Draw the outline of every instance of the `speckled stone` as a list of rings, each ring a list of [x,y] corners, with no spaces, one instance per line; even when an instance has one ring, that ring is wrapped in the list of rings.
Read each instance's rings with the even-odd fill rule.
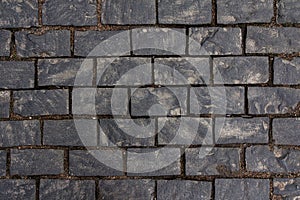
[[[274,119],[273,120],[273,137],[275,141],[276,144],[291,145],[300,145],[300,135],[299,131],[300,127],[300,118],[276,118]]]
[[[291,179],[283,178],[275,178],[273,182],[274,189],[273,193],[275,197],[278,197],[278,199],[295,200],[297,200],[300,196],[300,179],[298,178],[293,178],[295,179],[289,178]]]
[[[300,2],[297,0],[280,0],[277,5],[278,7],[278,22],[281,23],[299,23],[300,21],[300,15],[299,11],[300,7]]]
[[[291,61],[279,58],[276,58],[274,61],[274,83],[277,84],[288,84],[292,85],[296,84],[300,84],[300,57],[296,57],[291,60]]]
[[[0,198],[3,199],[26,199],[31,200],[35,199],[36,189],[36,180],[25,180],[17,179],[11,180],[7,179],[3,179],[1,180],[0,181]]]
[[[5,176],[6,174],[6,166],[7,156],[7,152],[4,150],[0,150],[0,176]],[[0,198],[1,196],[1,190],[0,192]],[[0,184],[1,186],[1,181]]]
[[[8,91],[0,91],[0,108],[1,106],[0,113],[0,118],[7,118],[9,117],[10,107],[10,92]]]
[[[0,56],[9,56],[10,54],[10,48],[11,36],[11,32],[6,30],[0,30],[0,45],[1,43],[0,50]]]

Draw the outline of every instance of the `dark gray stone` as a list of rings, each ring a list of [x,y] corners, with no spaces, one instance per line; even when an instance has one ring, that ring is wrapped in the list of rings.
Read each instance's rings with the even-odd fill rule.
[[[300,135],[299,131],[300,127],[300,118],[279,118],[273,120],[273,137],[275,141],[276,144],[293,145],[300,145]]]
[[[5,176],[6,174],[6,166],[7,156],[7,152],[4,150],[0,150],[0,176]],[[0,198],[1,196],[1,189],[0,191]],[[3,187],[0,187],[0,189],[1,188]],[[0,184],[1,185],[1,181]]]
[[[287,60],[279,58],[276,58],[274,62],[274,83],[277,84],[288,84],[292,85],[296,84],[300,84],[300,58],[298,57],[296,57],[292,59],[294,60]]]
[[[39,195],[40,193],[40,199],[48,199],[55,200],[68,199],[79,200],[83,199],[90,200],[94,200],[95,198],[95,181],[91,180],[69,180],[49,179],[41,179],[40,184]]]
[[[22,57],[35,57],[39,56],[43,57],[66,56],[70,56],[71,53],[70,48],[70,31],[66,30],[51,30],[39,35],[23,31],[15,33],[16,44],[17,50],[17,54]]]
[[[68,96],[68,90],[60,89],[55,90],[40,90],[22,91],[18,91],[14,92],[14,113],[24,116],[28,116],[49,115],[61,115],[69,113]]]
[[[299,11],[300,7],[300,2],[297,0],[280,0],[277,5],[278,7],[278,22],[281,23],[299,23],[300,21],[300,15]]]
[[[11,36],[11,32],[6,30],[0,30],[0,45],[1,43],[0,52],[0,56],[9,56],[10,54],[10,50]]]
[[[269,199],[270,183],[271,182],[267,179],[216,179],[215,184],[215,199],[218,200],[230,200],[228,199],[243,200],[247,199],[250,200],[254,199],[257,200],[264,200]]]
[[[219,73],[223,80],[215,80],[214,83],[219,84],[249,84],[264,83],[268,82],[269,76],[269,68],[268,57],[222,57],[218,58],[214,58],[213,61],[214,72],[215,78]]]
[[[34,81],[35,69],[34,62],[26,61],[1,61],[0,64],[0,88],[11,89],[32,88],[34,87]]]
[[[195,200],[206,200],[210,199],[211,195],[212,185],[210,182],[195,181],[185,180],[159,180],[157,183],[157,199],[160,200],[180,200],[184,199]]]
[[[34,180],[21,180],[17,179],[13,180],[6,179],[2,179],[1,181],[0,179],[0,199],[22,199],[33,200],[35,199],[36,189],[36,184],[35,186],[36,181]]]
[[[132,0],[117,0],[119,1],[111,0],[102,0],[102,10],[101,15],[102,23],[105,24],[116,24],[120,25],[129,24],[153,24],[156,22],[155,5],[155,0],[141,0],[137,3],[136,1]]]
[[[276,198],[277,196],[277,199],[292,200],[296,200],[299,198],[300,194],[300,179],[298,178],[292,179],[291,177],[290,179],[284,178],[276,178],[273,183],[274,189],[273,193]]]
[[[93,25],[97,25],[97,14],[96,10],[97,4],[96,0],[85,1],[75,0],[70,1],[58,0],[52,0],[46,1],[43,5],[43,15],[42,19],[43,21],[43,25],[69,25],[78,26]]]
[[[250,26],[247,28],[246,51],[248,53],[291,53],[300,51],[300,41],[299,39],[300,35],[300,31],[298,28],[290,27],[280,27],[270,28],[254,26]]]
[[[8,91],[0,91],[0,108],[1,106],[0,113],[0,118],[7,118],[9,117],[10,107],[10,92]]]
[[[63,150],[41,149],[23,149],[25,150],[11,149],[11,155],[10,174],[13,175],[52,175],[59,174],[63,173],[64,169],[63,165],[64,161],[64,154]]]

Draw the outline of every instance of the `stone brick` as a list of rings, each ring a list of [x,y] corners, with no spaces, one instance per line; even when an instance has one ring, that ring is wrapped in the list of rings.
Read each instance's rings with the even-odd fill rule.
[[[226,24],[241,23],[252,23],[250,22],[260,23],[264,22],[267,23],[271,22],[271,20],[273,16],[273,1],[271,0],[243,0],[236,2],[228,0],[218,0],[217,5],[217,17],[218,23]]]
[[[43,25],[69,25],[78,26],[93,25],[97,25],[97,23],[96,0],[84,1],[74,1],[54,0],[49,0],[51,1],[46,1],[43,5],[43,15],[42,19],[43,21]]]
[[[38,26],[38,1],[34,0],[20,0],[16,1],[15,0],[11,1],[1,1],[0,4],[1,9],[0,18],[0,27],[3,28],[14,28],[23,27]]]
[[[276,144],[293,145],[300,145],[300,136],[299,132],[300,126],[300,118],[278,118],[273,120],[273,140],[274,138]]]
[[[0,52],[0,56],[9,56],[10,54],[10,48],[11,36],[11,32],[6,30],[0,30],[0,45],[1,43]]]
[[[32,88],[34,87],[34,77],[35,71],[34,62],[20,61],[1,61],[0,64],[0,88],[11,89]]]
[[[103,24],[116,24],[120,25],[129,24],[153,24],[156,22],[155,5],[155,0],[140,0],[138,4],[135,0],[121,0],[117,1],[111,0],[102,0],[102,10],[101,19]]]
[[[91,200],[95,199],[95,181],[91,180],[69,180],[49,179],[41,179],[40,184],[40,190],[39,188],[40,194],[40,199],[86,199]]]
[[[189,53],[192,55],[234,55],[232,54],[239,55],[242,53],[242,36],[240,28],[227,28],[213,27],[211,28],[201,27],[199,28],[190,28],[189,39]]]
[[[271,149],[267,146],[253,146],[246,149],[246,162],[247,170],[255,172],[262,172],[285,173],[299,173],[300,171],[300,163],[299,159],[300,155],[300,151],[299,150],[291,149],[287,149],[275,147],[274,150],[269,150]]]
[[[56,90],[40,90],[22,91],[18,91],[14,92],[14,113],[24,116],[28,116],[49,115],[59,115],[68,114],[68,108],[69,110],[68,101],[68,90],[58,89]]]
[[[59,174],[63,173],[63,166],[64,154],[63,150],[41,149],[23,149],[25,150],[11,149],[11,160],[10,171],[11,175],[52,175]]]
[[[300,39],[299,41],[300,33],[300,29],[292,27],[280,27],[270,28],[262,27],[250,26],[247,28],[246,51],[248,53],[291,53],[300,51]]]
[[[219,84],[249,84],[264,83],[268,82],[269,76],[269,70],[268,57],[221,57],[213,59],[213,66],[215,78],[219,73],[223,80],[215,80],[214,83]]]
[[[43,34],[39,35],[23,31],[15,33],[16,44],[17,50],[17,54],[22,57],[35,57],[39,56],[43,57],[66,56],[70,56],[71,51],[70,50],[70,31],[66,30],[50,30]]]
[[[8,91],[0,91],[0,118],[7,118],[9,117],[10,107],[10,92]]]
[[[267,179],[216,179],[215,184],[215,199],[218,200],[231,199],[240,200],[249,199],[264,200],[269,199],[270,183],[271,182]]]
[[[248,90],[249,112],[252,114],[283,114],[288,113],[297,112],[297,104],[299,104],[300,95],[300,91],[299,89],[289,88],[281,88],[277,87],[273,88],[269,87],[249,87]]]
[[[210,199],[211,195],[212,185],[210,182],[195,181],[185,180],[159,180],[157,183],[157,199],[160,200],[179,200],[184,199],[197,200],[195,199],[201,200],[205,200]]]
[[[5,150],[0,150],[0,176],[5,176],[6,174],[6,168],[7,154]],[[1,196],[1,189],[0,191],[0,198]],[[1,188],[3,187],[0,187],[0,189]],[[0,184],[1,185],[1,181]]]
[[[186,150],[185,159],[186,157],[186,174],[189,175],[227,175],[233,172],[239,171],[240,149],[234,148],[207,148],[203,147],[201,148],[191,148]]]
[[[4,179],[0,180],[0,198],[3,199],[26,199],[31,200],[35,199],[36,191],[36,184],[35,186],[36,181],[35,180],[31,180],[11,179]]]
[[[19,146],[32,145],[40,145],[41,143],[41,139],[40,126],[39,121],[35,120],[26,120],[24,121],[1,121],[0,124],[0,146],[3,147]]]
[[[159,0],[158,3],[158,19],[159,23],[166,24],[209,24],[211,21],[211,15],[212,5],[210,0],[205,0],[201,1],[197,0],[178,0],[174,1],[168,0]]]
[[[298,197],[299,199],[300,193],[300,189],[299,191],[300,185],[300,179],[298,178],[293,179],[281,178],[276,178],[273,183],[274,189],[273,193],[275,197],[278,197],[278,199],[297,200]]]
[[[274,83],[277,84],[289,84],[293,85],[296,84],[300,84],[300,57],[293,58],[291,61],[279,58],[276,58],[274,62]]]
[[[296,0],[280,0],[277,5],[278,7],[278,22],[281,23],[299,23],[300,21],[300,15],[299,11],[300,7],[300,2]]]

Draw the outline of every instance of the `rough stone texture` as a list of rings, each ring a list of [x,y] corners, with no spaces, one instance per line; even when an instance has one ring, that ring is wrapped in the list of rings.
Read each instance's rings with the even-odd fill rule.
[[[211,21],[211,13],[212,5],[210,0],[174,0],[176,1],[168,0],[158,0],[158,22],[164,24],[209,24]]]
[[[274,150],[269,150],[271,149],[267,146],[252,146],[246,149],[246,164],[247,170],[255,172],[263,172],[286,173],[299,173],[300,171],[300,163],[299,159],[300,155],[300,151],[299,150],[291,149],[286,149],[275,147]]]
[[[3,199],[26,199],[31,200],[35,199],[36,187],[36,181],[34,180],[27,180],[15,179],[13,180],[3,179],[1,180],[0,181],[0,198]]]
[[[296,57],[291,60],[291,61],[279,58],[276,58],[274,62],[274,83],[277,84],[288,84],[292,85],[296,84],[300,84],[300,58],[298,57]]]
[[[39,35],[23,31],[15,33],[16,44],[17,50],[17,54],[22,57],[34,57],[39,56],[43,57],[64,56],[70,56],[71,52],[70,51],[70,31],[66,30],[51,30]]]
[[[0,124],[0,146],[3,147],[19,146],[32,145],[40,145],[41,143],[41,139],[40,126],[39,121],[35,120],[26,120],[24,121],[1,121]]]
[[[191,148],[186,150],[186,164],[185,166],[187,175],[227,175],[233,172],[237,172],[239,169],[239,160],[240,150],[236,148],[207,148],[204,147],[200,148]]]
[[[102,180],[99,182],[100,196],[101,199],[112,199],[116,200],[131,199],[153,199],[154,197],[154,192],[155,182],[152,180],[141,179],[139,180]]]
[[[180,200],[184,199],[195,200],[205,200],[210,199],[211,195],[212,184],[209,182],[194,181],[184,180],[159,180],[157,183],[157,199],[160,200]]]
[[[28,116],[49,115],[59,115],[68,114],[69,105],[68,104],[68,90],[59,89],[55,90],[40,90],[22,91],[18,91],[14,92],[14,113],[24,116]]]
[[[241,23],[249,23],[253,22],[258,23],[264,22],[267,23],[271,22],[272,16],[273,18],[273,0],[243,0],[236,2],[229,0],[218,0],[217,3],[217,19],[218,23],[226,24]]]
[[[14,28],[23,27],[38,26],[38,1],[34,0],[12,0],[8,1],[1,1],[0,4],[1,9],[0,18],[0,27],[3,28]]]
[[[300,126],[300,118],[279,118],[273,120],[273,137],[275,141],[276,144],[295,145],[300,145],[300,132],[299,134]]]
[[[299,11],[300,7],[300,2],[297,0],[280,0],[278,4],[277,3],[278,9],[278,22],[281,23],[299,23],[300,21],[300,15]]]
[[[11,32],[6,30],[0,30],[0,45],[1,43],[0,52],[0,56],[9,56],[10,54],[10,48],[11,36]]]
[[[214,83],[219,84],[247,84],[266,83],[269,78],[269,68],[268,57],[222,57],[218,58],[213,58],[213,64],[214,74],[216,77],[219,73],[223,80],[215,80]]]
[[[300,185],[300,179],[298,178],[293,179],[281,178],[276,178],[273,183],[274,189],[273,194],[278,197],[278,199],[296,200],[299,198],[300,194],[300,189],[299,191]]]
[[[300,100],[300,91],[299,89],[289,88],[285,88],[273,87],[275,88],[267,87],[249,87],[248,90],[249,112],[249,113],[254,114],[282,114],[295,112],[299,111],[299,108],[297,108],[297,104],[299,104]]]
[[[93,25],[97,25],[96,0],[83,1],[77,0],[68,1],[60,0],[47,0],[43,5],[43,15],[42,19],[44,25],[71,25],[78,26]]]
[[[6,174],[6,168],[7,154],[5,150],[0,150],[0,176],[5,176]],[[0,198],[1,196],[1,189],[0,191]],[[0,184],[1,186],[1,182]]]
[[[95,199],[95,181],[91,180],[70,180],[48,179],[41,179],[40,184],[40,190],[39,188],[40,194],[40,199],[51,199],[55,200],[64,199],[72,199],[76,200],[83,199],[91,200]]]
[[[10,92],[8,91],[0,91],[0,118],[7,118],[9,117],[10,105]]]
[[[215,199],[218,200],[230,199],[241,200],[249,199],[264,200],[269,199],[270,183],[271,182],[267,179],[216,179],[215,184]]]
[[[129,24],[153,24],[156,22],[155,5],[155,0],[140,0],[138,3],[134,0],[117,0],[119,1],[111,0],[102,0],[102,2],[101,19],[103,24],[116,24],[120,25]]]
[[[291,53],[300,51],[300,39],[299,41],[300,33],[300,29],[292,27],[281,27],[271,28],[252,26],[248,26],[247,30],[246,49],[246,53]]]
[[[234,54],[239,55],[242,53],[242,39],[241,30],[238,28],[225,28],[213,27],[211,28],[202,27],[198,28],[189,28],[189,53],[192,55],[230,55]]]
[[[35,71],[34,62],[20,61],[1,61],[0,64],[0,88],[11,89],[32,88],[33,88],[34,84],[34,77]]]
[[[63,150],[41,149],[23,149],[25,150],[11,149],[11,155],[10,174],[13,175],[53,175],[63,173],[63,160],[64,154]]]

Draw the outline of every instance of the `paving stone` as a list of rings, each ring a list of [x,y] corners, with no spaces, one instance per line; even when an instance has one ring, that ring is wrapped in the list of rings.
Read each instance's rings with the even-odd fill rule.
[[[100,194],[100,198],[103,199],[112,199],[116,200],[131,199],[154,199],[154,191],[155,183],[153,180],[143,179],[136,180],[130,179],[132,180],[100,180],[99,184]]]
[[[281,23],[299,23],[300,21],[300,16],[299,12],[300,6],[300,2],[296,0],[280,0],[277,5],[278,7],[278,22]]]
[[[0,180],[0,198],[3,199],[26,199],[31,200],[35,199],[36,189],[36,182],[35,180],[31,180],[11,179],[4,179]]]
[[[269,150],[271,149],[267,146],[253,146],[246,149],[246,162],[247,170],[255,172],[263,172],[286,173],[299,173],[300,171],[300,163],[299,159],[300,155],[300,151],[299,150],[291,149],[286,149],[275,147],[274,150]]]
[[[84,1],[74,0],[70,1],[58,0],[51,0],[49,1],[45,1],[43,5],[43,15],[42,19],[43,21],[43,25],[69,25],[78,26],[93,25],[97,25],[97,15],[96,8],[97,4],[96,0]]]
[[[239,55],[242,53],[242,36],[240,28],[227,28],[213,27],[211,28],[201,27],[199,28],[189,28],[189,53],[192,55],[234,55],[232,54]]]
[[[211,195],[212,185],[210,182],[195,181],[185,180],[159,180],[157,183],[157,199],[160,200],[179,200],[183,199],[198,200],[205,200],[210,199]]]
[[[234,148],[215,148],[203,147],[201,148],[193,148],[187,149],[185,154],[186,162],[185,166],[187,175],[228,175],[233,172],[237,172],[239,169],[239,161],[240,149]]]
[[[133,0],[121,0],[117,1],[113,0],[102,0],[102,10],[101,19],[103,24],[116,24],[120,25],[129,24],[153,24],[156,22],[155,5],[155,0],[140,0],[138,4],[137,2]]]
[[[1,1],[0,4],[1,9],[0,18],[0,27],[3,28],[14,28],[23,27],[38,26],[38,1],[34,0],[14,0],[10,1]]]
[[[63,168],[64,154],[63,150],[43,149],[26,149],[22,150],[16,149],[11,149],[11,158],[10,171],[11,175],[52,175],[59,174],[63,173]]]
[[[5,176],[6,174],[6,166],[7,156],[7,152],[4,150],[0,150],[0,176]],[[1,196],[1,189],[0,191],[0,198]],[[1,186],[1,181],[0,184]]]
[[[16,44],[17,50],[17,54],[22,57],[36,57],[38,56],[43,57],[66,56],[70,56],[70,31],[66,30],[51,30],[39,35],[23,31],[15,33]]]
[[[34,62],[28,61],[1,61],[0,64],[0,88],[11,89],[32,88],[34,87],[34,81],[35,69]]]
[[[300,145],[300,135],[299,131],[300,127],[300,118],[278,118],[273,120],[273,137],[275,141],[276,144],[293,145]]]
[[[207,24],[211,22],[211,15],[212,5],[210,0],[203,0],[205,1],[197,0],[178,0],[174,1],[168,0],[159,0],[158,3],[158,19],[159,23],[168,24]]]
[[[41,143],[41,137],[40,126],[39,121],[35,120],[25,120],[23,121],[1,121],[0,124],[0,146],[3,147],[19,146],[32,145],[40,145]]]
[[[48,179],[41,179],[40,183],[40,187],[39,192],[40,190],[40,199],[58,199],[56,200],[63,199],[86,199],[91,200],[95,199],[95,181],[91,180],[70,180]]]
[[[299,104],[300,94],[300,90],[292,88],[266,87],[249,87],[248,90],[249,112],[252,114],[282,114],[294,112],[297,112],[297,104]]]
[[[214,83],[219,84],[249,84],[264,83],[268,82],[269,76],[269,68],[268,57],[253,57],[221,57],[213,59],[213,66],[215,78],[219,73],[223,80],[215,80]]]
[[[222,118],[216,118],[215,123],[215,131],[216,143],[220,144],[241,143],[268,143],[269,123],[269,119],[267,118],[225,118],[224,124],[222,124],[223,120]]]
[[[215,199],[218,200],[226,200],[231,199],[240,200],[249,199],[264,200],[269,199],[270,183],[271,182],[267,179],[216,179],[215,184]]]
[[[300,35],[300,31],[298,28],[290,27],[281,27],[271,28],[252,26],[248,26],[247,30],[246,49],[246,53],[291,53],[300,51],[300,41],[299,39]]]
[[[274,83],[277,84],[288,84],[292,85],[296,84],[300,84],[300,58],[298,57],[292,59],[291,61],[279,58],[276,58],[274,62]]]
[[[300,179],[298,178],[293,179],[281,178],[276,178],[273,183],[274,189],[273,193],[275,197],[278,197],[278,199],[294,200],[298,200],[296,199],[299,198],[300,194],[300,189],[299,191],[300,185]]]
[[[226,24],[239,23],[263,23],[263,22],[267,23],[271,22],[271,20],[273,16],[273,1],[271,0],[243,0],[236,2],[235,2],[228,0],[219,0],[217,3],[217,19],[218,23]]]
[[[68,90],[60,89],[55,90],[38,90],[22,91],[18,91],[14,92],[14,113],[19,115],[26,116],[50,115],[59,115],[68,114],[68,108],[69,110],[68,101]]]
[[[1,43],[0,52],[0,56],[9,56],[10,54],[10,48],[11,36],[11,32],[6,30],[0,30],[0,45]]]
[[[10,107],[10,92],[8,91],[0,91],[0,118],[7,118],[9,117]]]

